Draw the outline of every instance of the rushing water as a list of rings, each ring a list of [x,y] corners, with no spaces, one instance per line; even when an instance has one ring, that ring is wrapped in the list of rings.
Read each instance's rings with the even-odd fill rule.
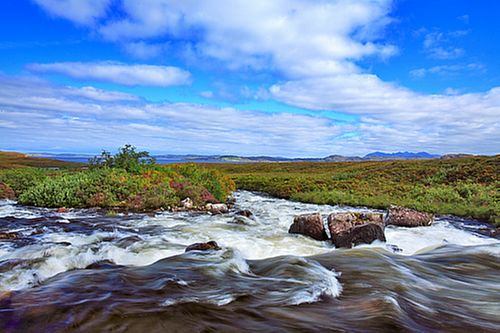
[[[163,332],[257,331],[262,332],[309,331],[388,332],[392,331],[461,332],[500,332],[500,241],[476,233],[483,226],[479,223],[453,218],[439,218],[431,227],[411,228],[386,227],[387,244],[379,242],[350,249],[334,249],[331,244],[286,233],[295,214],[318,211],[325,214],[354,209],[346,207],[319,206],[276,199],[247,192],[238,192],[236,209],[250,209],[255,215],[244,225],[234,223],[235,214],[215,215],[184,213],[106,217],[89,210],[57,213],[53,210],[22,207],[11,201],[0,201],[0,232],[17,233],[17,239],[0,239],[0,332],[110,331]],[[215,239],[223,249],[218,251],[183,253],[186,245]]]

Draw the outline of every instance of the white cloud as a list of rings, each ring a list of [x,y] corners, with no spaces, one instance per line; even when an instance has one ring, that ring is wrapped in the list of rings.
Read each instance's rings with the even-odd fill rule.
[[[101,23],[95,25],[95,29],[106,39],[123,43],[128,52],[146,56],[157,54],[159,48],[146,40],[165,37],[183,43],[185,48],[199,57],[216,59],[235,69],[250,67],[255,69],[274,68],[286,75],[294,77],[321,73],[353,71],[356,67],[350,60],[360,59],[367,56],[388,57],[398,52],[395,46],[382,43],[378,40],[378,34],[391,20],[388,16],[392,0],[339,0],[335,1],[279,0],[274,1],[258,0],[250,2],[243,0],[192,1],[144,0],[146,1],[122,0],[121,7],[126,15],[117,18],[109,17]]]
[[[465,54],[465,49],[457,47],[453,45],[453,39],[459,38],[467,35],[470,32],[467,30],[458,30],[446,33],[438,31],[429,32],[425,34],[423,44],[424,51],[426,52],[429,57],[443,60],[446,59],[453,59],[461,57]]]
[[[30,71],[37,72],[63,74],[79,80],[93,80],[120,84],[132,86],[136,85],[149,86],[162,86],[185,85],[191,83],[191,76],[189,72],[176,67],[135,64],[131,65],[114,62],[96,62],[92,63],[74,62],[62,62],[58,63],[39,64],[35,63],[27,66]]]
[[[213,98],[214,94],[212,91],[204,91],[200,92],[200,94],[202,97],[209,98]]]
[[[270,90],[275,98],[285,103],[314,110],[334,110],[360,116],[358,135],[354,138],[343,143],[350,146],[356,144],[357,149],[364,147],[392,147],[388,150],[411,149],[439,152],[455,152],[462,151],[486,153],[497,153],[500,146],[500,123],[498,117],[500,113],[500,88],[494,88],[484,93],[476,93],[449,95],[429,95],[419,94],[391,83],[384,82],[374,75],[361,74],[292,81],[272,86]]]
[[[98,89],[91,86],[85,86],[87,87],[77,88],[67,87],[66,94],[70,96],[82,97],[93,100],[105,102],[120,101],[138,101],[139,99],[137,96],[120,92],[114,91],[110,91]]]
[[[259,98],[271,98],[290,105],[317,111],[332,110],[354,115],[360,119],[356,124],[334,124],[327,118],[219,109],[188,104],[146,105],[137,108],[137,119],[144,119],[146,125],[164,128],[163,133],[159,130],[143,131],[150,138],[168,137],[171,144],[174,133],[183,138],[182,147],[202,145],[207,150],[226,149],[237,152],[260,153],[316,155],[326,153],[358,154],[375,150],[427,150],[434,153],[455,152],[497,153],[500,146],[500,131],[498,117],[500,113],[500,87],[482,93],[422,95],[395,83],[385,82],[375,75],[367,73],[358,64],[369,57],[385,59],[397,53],[397,48],[383,40],[383,31],[391,21],[392,0],[338,0],[334,1],[280,0],[272,1],[216,0],[212,1],[122,0],[123,17],[106,17],[92,27],[107,40],[145,47],[144,55],[155,52],[146,49],[159,41],[170,40],[183,47],[182,54],[188,55],[191,62],[266,74],[275,79],[269,91],[258,91]],[[454,45],[456,39],[467,35],[467,30],[446,32],[424,30],[419,31],[425,53],[430,57],[440,59],[458,58],[465,54],[465,50]],[[420,76],[458,71],[455,67],[418,68],[413,75]],[[231,93],[214,86],[214,96],[231,98]],[[171,120],[168,125],[160,123],[163,118]],[[140,123],[134,120],[135,131]],[[207,143],[207,138],[214,138],[213,142]]]
[[[148,43],[141,41],[137,42],[129,42],[124,44],[125,51],[134,57],[140,59],[148,59],[157,57],[168,48],[165,44],[156,44]]]
[[[94,23],[99,18],[105,16],[107,10],[112,0],[34,0],[35,2],[52,15],[68,19],[82,25],[89,25]]]
[[[0,77],[0,133],[3,149],[23,150],[32,149],[44,150],[56,146],[70,152],[77,144],[80,150],[95,151],[101,148],[115,148],[129,142],[156,152],[167,153],[188,153],[257,155],[261,154],[299,156],[317,156],[328,155],[331,150],[331,139],[351,129],[350,125],[337,125],[327,118],[323,118],[283,113],[269,113],[258,111],[213,107],[189,103],[151,103],[123,100],[115,101],[77,100],[68,95],[68,88],[72,92],[74,88],[53,86],[41,81],[8,77]]]
[[[412,70],[409,72],[411,77],[418,78],[422,78],[428,75],[435,75],[444,76],[448,77],[466,73],[473,74],[480,74],[485,73],[486,69],[484,65],[477,63],[470,63],[468,64],[442,65],[430,67],[431,68],[421,68]]]

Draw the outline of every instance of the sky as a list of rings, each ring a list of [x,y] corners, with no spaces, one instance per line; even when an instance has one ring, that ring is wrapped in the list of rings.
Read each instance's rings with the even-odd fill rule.
[[[232,154],[246,156],[321,157],[334,154],[363,155],[375,151],[424,151],[436,154],[456,153],[499,154],[500,144],[500,1],[492,0],[314,0],[198,0],[6,0],[0,2],[0,150],[63,153],[97,153],[104,149],[113,151],[128,143],[156,154]]]

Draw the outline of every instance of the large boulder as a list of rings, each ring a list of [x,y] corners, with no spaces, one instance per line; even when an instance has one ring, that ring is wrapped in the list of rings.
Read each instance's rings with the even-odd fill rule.
[[[433,215],[428,213],[421,212],[408,208],[397,206],[390,206],[386,218],[386,225],[394,225],[398,226],[409,227],[430,226],[433,222]]]
[[[328,226],[331,236],[332,243],[338,248],[341,247],[350,248],[354,245],[364,244],[368,244],[376,240],[385,241],[384,230],[384,225],[383,214],[378,213],[345,212],[347,213],[333,213],[328,216]]]
[[[185,252],[194,251],[202,251],[215,250],[219,250],[221,249],[215,241],[208,241],[210,242],[202,243],[195,243],[188,246],[185,250]]]
[[[306,214],[295,216],[293,224],[289,227],[289,233],[302,234],[310,237],[319,241],[323,241],[328,239],[323,222],[322,218],[320,213],[314,213],[310,214]]]

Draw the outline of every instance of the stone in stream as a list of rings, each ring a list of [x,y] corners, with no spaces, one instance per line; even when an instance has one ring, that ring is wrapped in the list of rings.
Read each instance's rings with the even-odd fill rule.
[[[220,204],[210,204],[210,203],[206,205],[207,210],[213,214],[223,214],[228,212],[229,210],[226,204],[218,203]]]
[[[8,240],[12,239],[16,239],[19,238],[19,234],[15,232],[0,232],[0,240],[8,239]]]
[[[245,217],[250,218],[254,215],[253,214],[250,210],[240,210],[236,212],[236,215],[244,216]]]
[[[181,201],[182,207],[186,209],[192,209],[193,207],[193,201],[188,197],[186,198],[185,199]]]
[[[254,226],[259,224],[254,220],[254,219],[239,215],[236,215],[233,220],[232,220],[227,223],[232,224],[250,226]]]
[[[430,226],[433,222],[433,215],[428,213],[421,212],[408,208],[397,206],[390,206],[387,213],[386,220],[386,225],[393,225],[405,227],[409,227]]]
[[[185,252],[192,251],[202,251],[215,250],[219,250],[221,249],[215,241],[208,241],[210,242],[202,243],[195,243],[188,246],[185,250]]]
[[[343,247],[350,248],[354,245],[365,244],[369,244],[376,240],[386,241],[384,233],[384,225],[383,214],[379,213],[369,213],[347,212],[345,213],[333,213],[328,216],[328,226],[331,236],[332,243],[338,248]]]
[[[312,213],[310,214],[306,214],[295,216],[293,224],[289,227],[289,233],[300,234],[305,235],[317,240],[321,241],[328,240],[328,237],[326,233],[322,218],[320,213]]]

